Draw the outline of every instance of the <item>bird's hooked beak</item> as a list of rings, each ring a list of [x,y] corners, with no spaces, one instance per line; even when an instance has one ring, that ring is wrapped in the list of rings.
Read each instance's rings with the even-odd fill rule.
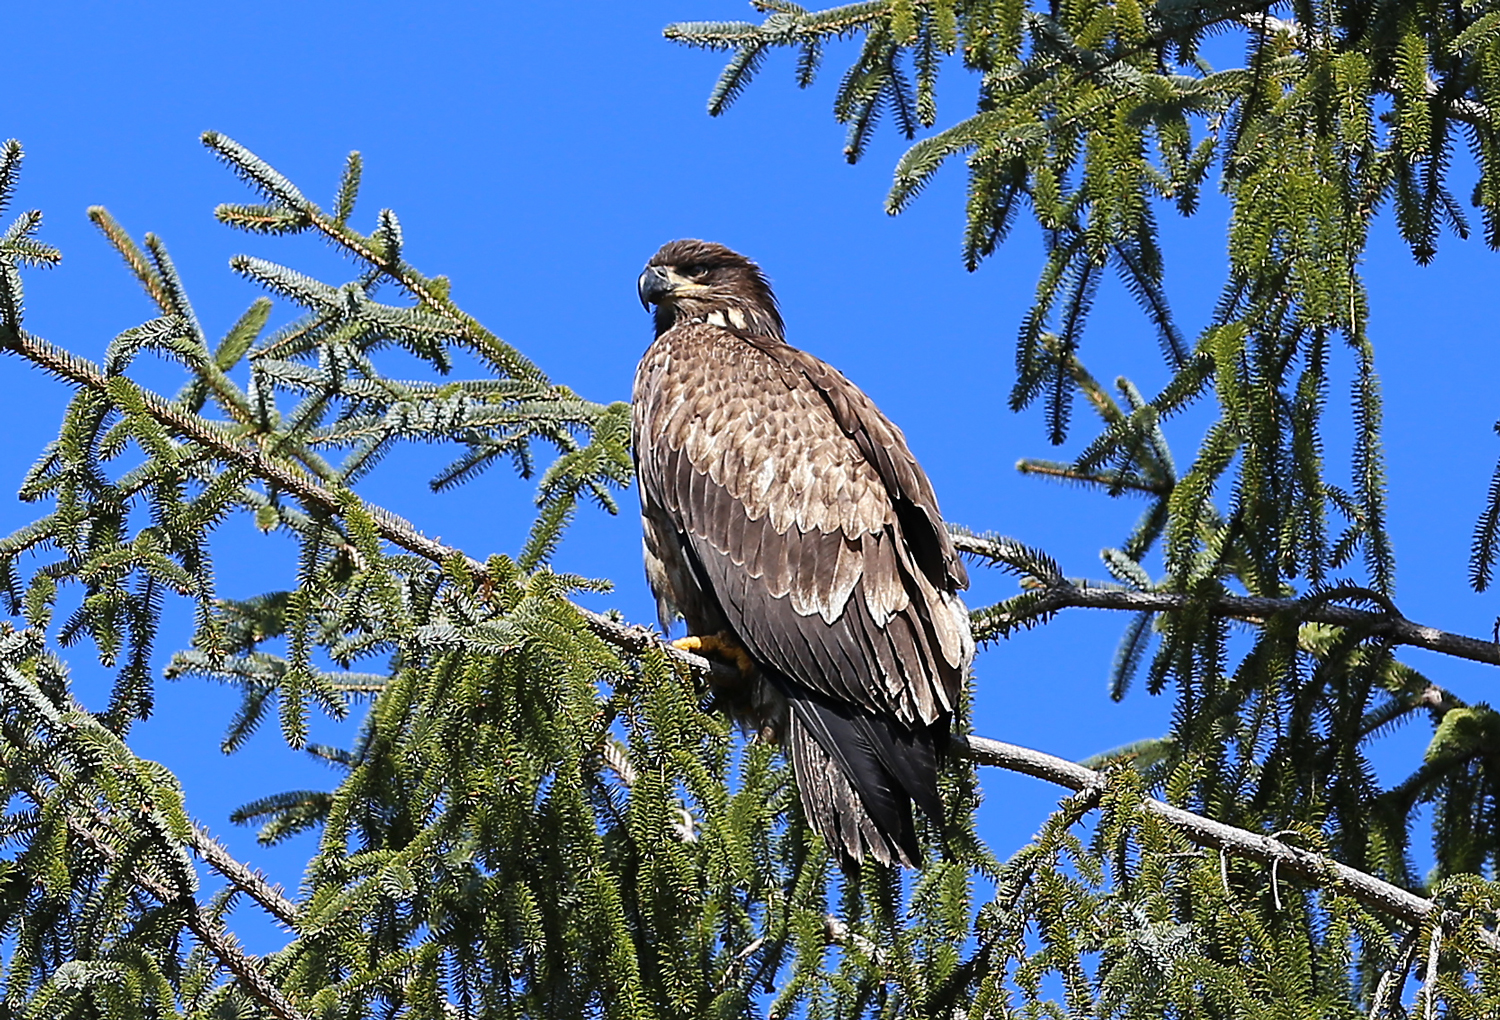
[[[638,279],[638,295],[644,309],[649,311],[651,305],[660,303],[674,288],[673,282],[669,279],[665,270],[661,267],[648,265]]]

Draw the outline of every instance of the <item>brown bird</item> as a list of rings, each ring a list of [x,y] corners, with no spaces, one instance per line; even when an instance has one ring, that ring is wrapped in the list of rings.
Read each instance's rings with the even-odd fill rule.
[[[958,595],[968,578],[945,529],[931,485],[897,428],[839,371],[785,342],[783,322],[767,279],[754,262],[716,243],[679,239],[658,250],[637,282],[642,305],[655,307],[655,339],[641,360],[634,383],[633,439],[642,505],[646,569],[664,628],[682,616],[689,635],[678,646],[724,654],[740,663],[743,681],[719,693],[737,723],[788,749],[805,813],[847,871],[866,860],[920,867],[922,855],[913,825],[912,802],[941,827],[942,811],[937,785],[940,754],[974,649],[967,611]]]

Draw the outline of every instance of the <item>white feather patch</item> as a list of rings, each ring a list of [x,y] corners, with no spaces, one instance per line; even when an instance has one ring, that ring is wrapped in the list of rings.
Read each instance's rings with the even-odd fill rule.
[[[860,544],[843,539],[839,542],[837,560],[833,573],[831,593],[822,613],[825,622],[831,625],[842,615],[854,588],[862,575],[862,562],[860,554]]]

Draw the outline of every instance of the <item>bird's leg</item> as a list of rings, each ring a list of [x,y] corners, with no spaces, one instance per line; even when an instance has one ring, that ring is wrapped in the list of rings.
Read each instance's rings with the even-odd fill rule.
[[[689,636],[670,642],[673,647],[683,651],[716,655],[733,663],[740,671],[742,678],[747,678],[753,673],[755,668],[749,653],[729,632],[720,632],[714,635]]]

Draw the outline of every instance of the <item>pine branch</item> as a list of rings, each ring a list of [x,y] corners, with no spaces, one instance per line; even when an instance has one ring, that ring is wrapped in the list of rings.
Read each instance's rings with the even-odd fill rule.
[[[1245,27],[1268,37],[1280,34],[1286,34],[1295,46],[1306,42],[1306,36],[1300,24],[1296,20],[1277,18],[1263,11],[1259,13],[1237,15],[1235,20]]]
[[[1316,33],[1309,33],[1297,20],[1279,18],[1263,12],[1238,15],[1235,20],[1241,25],[1266,37],[1285,35],[1293,47],[1304,51],[1310,48],[1330,49],[1331,41]],[[1459,97],[1446,100],[1445,106],[1449,114],[1455,119],[1480,128],[1491,128],[1493,121],[1489,107],[1484,103],[1471,99]],[[1441,89],[1437,81],[1430,74],[1426,76],[1425,90],[1427,98],[1437,98]],[[1393,81],[1385,80],[1374,83],[1379,88],[1389,92],[1396,86]]]
[[[289,1001],[215,914],[199,904],[191,888],[138,865],[126,870],[130,882],[166,907],[180,907],[184,922],[206,949],[216,957],[225,970],[235,976],[250,995],[261,1002],[278,1020],[307,1020],[304,1014]],[[248,867],[235,860],[205,829],[194,824],[189,841],[215,869],[253,897],[290,928],[297,909]],[[68,814],[67,829],[113,870],[121,867],[121,855],[103,834],[111,829],[110,821],[99,806],[86,804],[81,807],[90,817]],[[40,806],[47,798],[36,789],[27,789],[28,796]],[[47,776],[54,784],[67,785],[63,777],[46,767]],[[85,721],[93,717],[75,704],[72,713]],[[78,721],[65,723],[71,729],[77,729]]]
[[[233,438],[226,430],[150,392],[136,389],[145,412],[173,433],[208,450],[275,487],[298,498],[306,507],[341,516],[345,505],[338,494],[287,463],[267,455],[262,448]],[[135,385],[122,377],[108,378],[99,367],[28,333],[0,326],[0,348],[25,358],[71,383],[107,394],[113,386]],[[734,679],[739,674],[731,667],[711,662],[670,646],[647,627],[627,625],[580,607],[574,608],[598,635],[624,651],[637,655],[653,647],[700,675]],[[472,575],[482,578],[488,574],[485,564],[418,531],[412,524],[383,508],[366,503],[365,507],[382,539],[439,565],[459,557]]]
[[[1444,631],[1412,622],[1393,610],[1378,612],[1292,598],[1285,599],[1245,596],[1220,596],[1206,607],[1213,615],[1259,624],[1278,614],[1288,613],[1303,621],[1358,628],[1377,635],[1392,644],[1412,646],[1491,665],[1500,665],[1500,643]],[[1147,612],[1169,612],[1203,607],[1201,600],[1170,592],[1144,592],[1110,588],[1093,588],[1065,582],[1049,584],[1037,591],[1038,600],[1028,606],[1024,620],[1066,608],[1087,608]],[[952,541],[959,551],[998,562],[1008,555],[1005,545],[990,539],[955,534]],[[994,621],[994,632],[1024,623],[1022,616]],[[980,640],[995,634],[975,634]]]
[[[671,660],[689,669],[694,675],[731,682],[739,680],[740,674],[736,668],[679,649],[666,641],[653,629],[639,624],[630,625],[575,605],[574,609],[599,637],[628,654],[637,655],[650,651],[656,651],[666,655]]]
[[[184,908],[184,921],[198,939],[242,985],[248,993],[260,1002],[279,1020],[307,1020],[306,1016],[291,1003],[219,920],[197,902],[196,898],[186,891],[177,891],[139,868],[132,868],[129,873],[131,882],[164,905],[179,904]],[[87,843],[92,851],[111,864],[118,860],[118,855],[111,846],[80,819],[69,818],[69,830]]]
[[[236,887],[251,897],[287,928],[294,930],[299,913],[298,907],[262,875],[238,860],[201,824],[194,823],[190,845],[214,870]]]
[[[314,228],[330,243],[385,274],[425,308],[455,322],[463,339],[473,346],[474,351],[511,377],[546,384],[543,372],[457,306],[448,295],[447,281],[443,277],[427,278],[399,257],[399,251],[389,247],[390,230],[386,231],[386,243],[378,247],[369,238],[346,226],[340,217],[346,207],[352,210],[352,191],[346,196],[342,187],[334,216],[329,216],[302,195],[288,180],[244,147],[215,131],[203,133],[200,140],[245,181],[282,205],[288,214],[298,217],[296,229]],[[345,176],[359,174],[350,165]],[[221,207],[220,219],[227,219],[224,210],[233,207]],[[395,218],[387,211],[381,223]],[[374,239],[380,243],[381,230]],[[357,187],[357,179],[349,187]]]
[[[240,982],[242,986],[280,1020],[307,1020],[304,1014],[293,1005],[270,980],[251,957],[246,954],[233,934],[225,929],[220,922],[195,902],[187,915],[187,924],[198,938]]]
[[[1017,462],[1017,470],[1024,474],[1056,479],[1060,481],[1095,486],[1108,490],[1127,490],[1153,496],[1164,496],[1170,493],[1173,484],[1167,481],[1156,481],[1117,471],[1103,470],[1090,473],[1081,472],[1069,464],[1032,458],[1023,458]]]
[[[1333,885],[1367,906],[1403,920],[1414,927],[1421,925],[1439,908],[1435,902],[1329,858],[1250,831],[1210,819],[1149,797],[1142,802],[1146,810],[1169,822],[1195,844],[1272,865],[1324,885]],[[953,736],[953,745],[959,754],[978,763],[1000,767],[1081,792],[1101,791],[1106,781],[1102,773],[1052,755],[989,738]],[[1500,952],[1500,935],[1481,929],[1480,938],[1490,948]]]

